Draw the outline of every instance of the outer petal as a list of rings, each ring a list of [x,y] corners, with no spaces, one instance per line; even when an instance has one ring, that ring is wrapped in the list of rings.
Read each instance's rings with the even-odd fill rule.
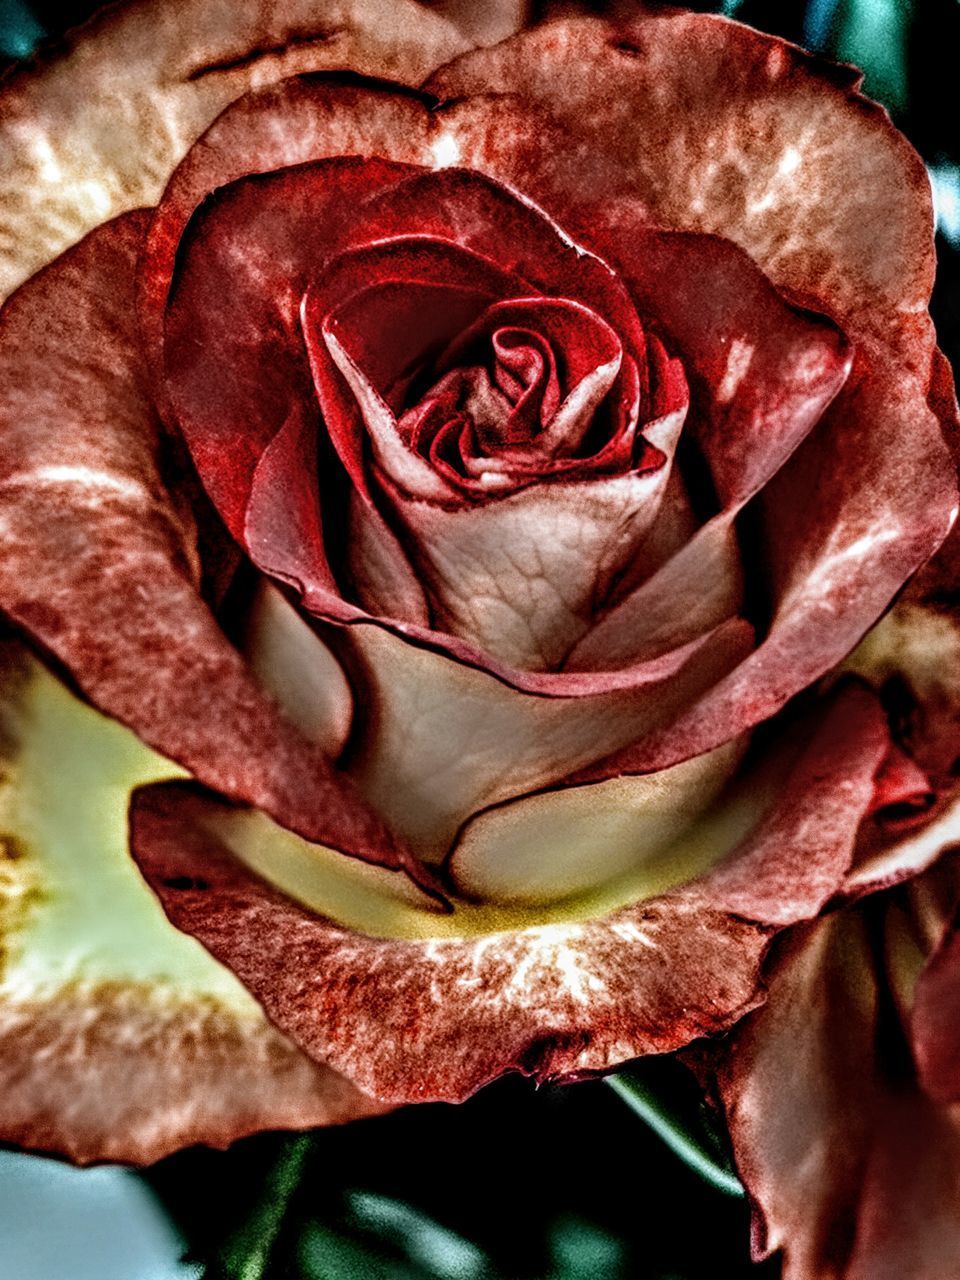
[[[486,0],[481,6],[469,0],[419,0],[428,8],[435,12],[441,13],[469,38],[472,43],[488,45],[503,39],[520,29],[532,18],[530,0]]]
[[[897,603],[843,665],[882,689],[897,726],[897,735],[933,795],[923,823],[899,829],[882,822],[866,835],[848,883],[848,891],[855,895],[893,884],[925,869],[945,850],[960,844],[960,790],[957,786],[957,763],[960,758],[960,628],[954,601],[954,584],[958,581],[957,562],[958,537],[956,529],[935,557],[918,573]]]
[[[204,128],[226,105],[249,89],[296,73],[348,66],[366,75],[382,76],[415,85],[434,67],[469,44],[461,33],[410,0],[242,0],[214,5],[202,0],[141,0],[112,7],[71,35],[67,49],[39,59],[6,79],[0,100],[0,297],[99,223],[123,211],[156,202],[171,171]]]
[[[953,920],[920,975],[914,996],[911,1025],[912,1038],[921,1084],[932,1099],[941,1104],[960,1104],[960,935]]]
[[[836,664],[858,643],[870,621],[879,616],[908,577],[933,554],[949,531],[956,514],[957,487],[954,467],[933,414],[926,408],[924,389],[904,370],[882,365],[880,353],[852,373],[852,386],[838,398],[814,432],[764,490],[758,542],[767,549],[773,615],[764,641],[687,715],[661,733],[607,763],[626,771],[658,768],[711,747],[741,729],[770,717],[794,694]],[[828,458],[830,482],[824,483],[824,460]],[[903,476],[910,475],[909,491],[905,493]]]
[[[776,958],[766,1004],[744,1021],[719,1055],[718,1083],[727,1110],[738,1166],[756,1205],[754,1246],[757,1257],[784,1247],[784,1280],[940,1280],[960,1269],[960,1113],[956,1107],[939,1106],[916,1087],[900,1030],[892,1025],[871,940],[884,907],[874,902],[847,909],[797,933]]]
[[[637,201],[659,226],[720,234],[743,247],[776,284],[814,300],[852,331],[884,329],[893,320],[911,329],[925,309],[934,271],[930,188],[921,161],[881,109],[856,93],[860,73],[824,62],[779,39],[721,18],[678,10],[616,23],[592,20],[562,22],[533,29],[491,49],[470,52],[435,74],[426,87],[444,98],[501,91],[546,109],[564,130],[576,165],[557,164],[550,152],[518,185],[569,225],[565,209],[582,204],[584,190],[594,199]]]
[[[810,432],[843,385],[851,357],[842,335],[825,320],[788,306],[752,262],[733,245],[711,237],[611,227],[600,224],[592,233],[593,241],[622,272],[642,316],[650,315],[679,357],[692,387],[691,442],[710,471],[712,493],[699,496],[721,510],[651,577],[643,573],[623,584],[619,600],[573,652],[568,667],[578,669],[659,651],[669,643],[680,643],[708,621],[715,624],[738,608],[742,585],[733,524],[743,507],[772,477]],[[747,577],[761,577],[763,562],[747,564]]]
[[[22,288],[8,303],[0,320],[1,443],[0,452],[0,602],[8,615],[69,669],[86,693],[110,714],[135,727],[144,739],[225,793],[273,812],[296,828],[395,867],[406,858],[324,757],[281,715],[219,629],[200,596],[192,529],[164,485],[162,436],[146,395],[135,333],[134,266],[146,224],[145,216],[133,213],[106,225]]]
[[[428,926],[426,940],[370,937],[341,927],[296,904],[252,875],[227,850],[231,831],[213,802],[175,785],[141,791],[131,822],[135,858],[173,921],[226,960],[263,1003],[270,1016],[312,1054],[343,1070],[365,1090],[388,1100],[460,1099],[505,1070],[519,1070],[542,1079],[606,1070],[639,1053],[669,1051],[697,1035],[729,1025],[757,1000],[758,967],[772,930],[815,914],[843,875],[861,815],[870,803],[875,772],[887,750],[884,717],[868,695],[855,687],[843,695],[802,754],[788,789],[789,803],[770,812],[726,862],[720,874],[599,919],[465,937],[455,915],[446,931]],[[801,848],[787,901],[781,887],[783,849]],[[814,830],[826,803],[834,815],[821,840],[808,843],[797,838]]]
[[[379,1109],[329,1069],[319,1068],[273,1029],[244,989],[190,940],[169,927],[127,856],[126,801],[131,787],[177,770],[141,745],[132,734],[83,705],[21,649],[7,642],[2,651],[3,784],[0,802],[0,1140],[60,1154],[82,1163],[103,1160],[150,1162],[186,1144],[200,1142],[222,1146],[251,1131],[338,1122]]]

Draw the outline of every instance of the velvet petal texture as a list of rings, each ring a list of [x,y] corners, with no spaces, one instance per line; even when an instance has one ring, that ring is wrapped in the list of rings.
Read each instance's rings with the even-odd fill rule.
[[[498,854],[498,823],[546,827],[539,806],[599,802],[719,746],[732,770],[746,732],[839,662],[948,531],[957,495],[941,428],[943,378],[923,312],[930,284],[929,203],[918,162],[842,71],[824,72],[783,43],[707,17],[670,15],[549,27],[454,62],[432,78],[430,93],[340,76],[305,77],[249,95],[227,110],[179,166],[147,233],[140,213],[106,225],[22,290],[0,320],[0,352],[8,361],[2,606],[94,702],[193,773],[146,775],[131,812],[132,852],[172,921],[230,967],[296,1045],[384,1102],[461,1097],[508,1069],[567,1080],[728,1027],[762,999],[761,966],[774,933],[815,917],[848,883],[862,821],[890,781],[892,745],[876,698],[847,682],[766,730],[773,750],[791,760],[783,790],[750,798],[718,864],[625,909],[465,938],[411,884],[431,881],[400,843],[405,837],[466,891],[529,900]],[[366,340],[404,287],[437,301],[444,316],[480,325],[496,306],[560,296],[598,362],[576,382],[609,406],[606,465],[659,476],[650,526],[629,543],[631,565],[602,566],[603,590],[583,634],[500,653],[438,586],[435,547],[418,556],[415,503],[475,502],[477,441],[430,436],[429,422],[405,418],[380,342]],[[207,492],[236,542],[274,583],[251,622],[247,666],[203,604],[187,460],[168,456],[158,417],[183,434]],[[366,883],[389,878],[408,933],[353,929],[270,886],[270,860],[240,850],[237,832],[276,832],[318,866],[359,854]],[[279,651],[295,666],[316,642],[334,688],[288,722],[253,675]],[[558,368],[527,378],[537,415],[557,389],[561,339],[524,360]],[[548,892],[584,889],[585,867],[572,862]],[[197,68],[191,84],[233,74],[230,60]],[[803,201],[787,199],[791,175],[810,168]],[[527,400],[504,417],[522,445]],[[351,784],[334,771],[319,744],[343,753]],[[946,1040],[937,1027],[925,1039],[933,1062]],[[287,706],[290,680],[262,678]],[[315,310],[331,279],[351,286]],[[336,528],[348,528],[354,551],[342,558]],[[571,405],[557,437],[582,426]]]
[[[273,812],[291,827],[367,858],[398,867],[411,862],[330,764],[275,708],[218,627],[200,594],[191,514],[180,510],[163,483],[163,449],[158,423],[148,399],[134,325],[134,268],[147,219],[134,213],[104,226],[22,288],[5,309],[0,325],[3,371],[0,500],[3,547],[0,602],[8,615],[69,669],[85,692],[107,712],[136,728],[146,741],[225,793]]]
[[[176,783],[142,790],[132,814],[132,847],[138,863],[174,923],[197,937],[240,976],[279,1026],[313,1056],[344,1072],[366,1092],[387,1102],[461,1098],[508,1069],[560,1080],[610,1068],[639,1053],[669,1051],[694,1037],[727,1026],[760,999],[758,968],[773,932],[816,914],[841,881],[888,742],[884,718],[871,694],[853,685],[842,692],[799,756],[779,802],[758,818],[718,869],[682,888],[598,919],[522,929],[469,939],[433,937],[426,940],[369,937],[337,926],[266,885],[229,854],[230,820],[216,802]]]
[[[771,593],[772,630],[764,643],[693,711],[603,765],[606,772],[658,769],[719,744],[770,713],[849,650],[906,577],[941,541],[953,515],[955,491],[937,421],[918,399],[925,394],[920,380],[887,372],[879,354],[865,347],[849,389],[827,410],[843,381],[850,355],[832,326],[784,305],[736,250],[694,237],[639,237],[634,255],[625,252],[623,235],[601,221],[583,225],[583,237],[609,254],[644,311],[657,316],[661,282],[676,271],[693,278],[706,268],[714,310],[667,310],[662,322],[671,339],[690,355],[695,376],[715,390],[718,400],[705,404],[697,437],[712,460],[717,492],[730,501],[685,555],[683,547],[639,593],[635,612],[649,623],[640,656],[662,651],[729,616],[738,609],[742,585],[731,539],[732,520],[761,477],[781,467],[769,525],[769,563],[759,571]],[[499,264],[556,289],[563,261],[544,233],[531,240],[533,213],[498,193],[497,185],[443,170],[435,176],[412,179],[371,200],[371,213],[360,213],[349,237],[402,234],[419,225],[496,260],[501,243],[508,260]],[[169,323],[187,339],[224,269],[216,259],[263,235],[288,237],[295,259],[271,261],[271,278],[287,282],[271,296],[291,298],[302,279],[295,211],[289,226],[263,212],[248,222],[228,214],[244,206],[244,183],[223,192],[187,232],[196,278],[186,269],[173,299]],[[456,102],[433,113],[408,96],[394,105],[408,117],[399,158],[406,160],[449,136],[462,156],[518,184],[528,130],[535,120],[524,100],[508,100],[518,147],[512,154],[504,134],[495,152],[478,149],[480,103]],[[267,121],[282,118],[285,132],[301,117],[317,148],[338,141],[315,124],[318,103],[335,95],[331,86],[299,84],[228,112],[212,131],[211,165],[255,131],[268,136]],[[304,578],[277,542],[276,505],[262,487],[252,493],[246,536],[269,520],[271,559],[255,555],[264,568],[303,588]],[[212,423],[221,396],[216,361],[189,372],[194,389],[188,404],[183,386],[176,391],[180,413],[199,430],[205,412]],[[737,477],[731,462],[724,471],[725,428],[765,441],[752,473]],[[330,573],[320,546],[314,547],[315,587],[304,596],[307,607],[328,617],[343,610],[330,596]],[[729,331],[721,299],[735,297],[738,291],[784,330],[781,343],[765,343],[751,308],[734,304]],[[827,453],[834,463],[809,521],[796,495],[810,492],[809,473]],[[260,190],[293,190],[310,182],[307,171],[248,180],[246,203]],[[297,501],[293,548],[309,545],[317,514],[307,495]],[[619,651],[611,635],[602,633],[592,652],[588,635],[580,662],[594,667]],[[530,186],[549,200],[559,219],[584,213],[539,182],[535,165]],[[593,257],[576,269],[577,288],[604,289]],[[386,109],[387,91],[371,89],[357,100],[372,120]],[[520,687],[542,684],[502,663],[490,666]],[[422,638],[459,656],[467,655],[449,635],[439,632]],[[299,372],[287,382],[279,403],[299,402]],[[294,414],[274,438],[278,448],[298,431]],[[229,484],[212,453],[208,485]],[[390,582],[403,581],[403,561],[391,550]],[[400,622],[418,618],[422,605],[402,603]],[[907,467],[916,481],[906,493],[899,481]],[[309,242],[322,249],[324,230],[318,223]],[[701,564],[716,570],[705,594]],[[672,622],[670,607],[675,593],[682,621]],[[341,228],[334,222],[326,233],[335,246]],[[557,680],[550,689],[558,694],[574,687]],[[251,301],[258,296],[256,275],[249,281]],[[382,524],[373,543],[388,545]],[[563,26],[552,29],[555,41],[566,39]],[[368,143],[375,152],[381,135],[371,134]],[[352,467],[353,480],[363,488],[360,470]],[[704,601],[699,611],[689,610],[690,600]],[[473,645],[470,661],[485,663]],[[314,177],[322,193],[322,165]],[[915,216],[926,215],[917,196]],[[605,631],[621,632],[615,621]]]
[[[511,170],[509,153],[498,153],[492,172],[522,188],[629,276],[629,256],[616,246],[618,218],[722,235],[747,251],[776,285],[839,321],[859,352],[849,385],[805,446],[797,450],[761,502],[763,541],[768,540],[773,616],[769,638],[689,719],[615,761],[622,769],[663,767],[689,748],[711,746],[734,715],[764,718],[781,705],[788,681],[803,683],[843,656],[862,634],[862,609],[876,617],[908,575],[936,548],[950,526],[956,501],[935,415],[928,407],[937,366],[926,305],[934,269],[929,187],[921,162],[884,114],[858,94],[856,74],[825,65],[783,42],[722,19],[678,11],[616,23],[588,20],[543,26],[490,49],[471,52],[436,73],[427,86],[443,98],[493,90],[520,98],[517,114],[533,109],[547,114],[566,138],[566,148],[544,148],[542,162]],[[931,467],[921,466],[926,497],[895,520],[900,529],[888,545],[889,507],[904,467],[916,466],[919,441]],[[879,477],[871,461],[892,450]],[[825,456],[837,484],[823,486]]]
[[[41,55],[7,77],[0,94],[0,296],[6,293],[98,224],[126,210],[156,202],[170,174],[198,136],[223,108],[248,90],[302,72],[349,67],[360,73],[416,85],[436,66],[472,43],[438,16],[409,0],[328,0],[320,7],[312,0],[246,0],[214,6],[203,0],[143,0],[111,7],[68,36],[66,44]]]

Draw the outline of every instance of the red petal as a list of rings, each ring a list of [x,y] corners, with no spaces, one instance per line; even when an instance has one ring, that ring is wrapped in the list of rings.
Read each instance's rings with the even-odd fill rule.
[[[957,1219],[957,1187],[960,1176],[960,1131],[954,1111],[936,1105],[914,1086],[896,1028],[877,1023],[888,1011],[881,998],[865,904],[832,915],[810,929],[799,931],[779,954],[771,973],[766,1004],[743,1022],[726,1045],[713,1054],[739,1169],[755,1204],[754,1249],[758,1258],[783,1247],[785,1280],[939,1280],[960,1270],[960,1226]]]
[[[6,1143],[60,1155],[80,1164],[107,1161],[148,1165],[181,1148],[199,1143],[224,1148],[239,1138],[266,1129],[305,1129],[379,1113],[384,1108],[332,1071],[313,1062],[266,1022],[243,1020],[207,1001],[173,1000],[165,993],[153,994],[143,984],[109,985],[102,988],[68,990],[0,1006],[0,1137]]]
[[[246,870],[215,835],[221,821],[214,803],[174,785],[141,791],[131,819],[134,855],[174,923],[197,937],[249,986],[274,1020],[313,1056],[329,1062],[378,1098],[397,1100],[460,1099],[504,1071],[520,1070],[542,1079],[606,1070],[639,1053],[668,1051],[698,1035],[727,1026],[755,1002],[759,968],[771,930],[816,914],[843,875],[883,750],[870,698],[859,689],[842,696],[797,765],[786,806],[768,816],[761,830],[744,842],[721,873],[601,918],[458,939],[456,915],[447,935],[426,923],[424,939],[372,938],[334,924],[285,897]],[[805,847],[789,885],[789,900],[777,893],[783,849]],[[836,814],[822,842],[809,843],[827,794]],[[816,782],[805,797],[796,791],[803,778]]]
[[[161,433],[146,396],[133,307],[134,268],[147,221],[138,213],[109,223],[27,284],[8,302],[0,321],[2,379],[0,477],[4,554],[0,561],[0,601],[8,615],[69,669],[87,695],[112,716],[134,727],[143,739],[225,794],[266,809],[296,829],[360,855],[395,866],[408,859],[326,759],[281,716],[217,626],[200,595],[190,518],[179,511],[163,482]]]
[[[746,254],[727,241],[705,236],[644,231],[634,223],[603,227],[599,208],[586,224],[594,228],[591,241],[619,270],[642,317],[649,316],[683,366],[697,410],[695,438],[709,468],[720,507],[742,504],[762,487],[811,430],[845,382],[852,357],[842,333],[826,319],[789,306]]]
[[[166,315],[164,339],[165,388],[204,485],[231,532],[242,543],[246,510],[255,471],[261,455],[293,413],[315,418],[312,389],[301,346],[299,306],[308,281],[321,270],[340,224],[352,217],[356,204],[383,187],[397,184],[407,173],[406,167],[354,157],[236,183],[211,198],[184,234],[178,249],[178,270]]]
[[[509,147],[501,149],[486,170],[530,194],[564,223],[584,199],[638,203],[659,226],[716,233],[742,246],[777,285],[814,300],[852,333],[885,331],[891,324],[912,333],[929,297],[934,268],[930,187],[922,162],[882,109],[858,95],[859,73],[825,62],[780,39],[714,16],[674,10],[618,22],[587,20],[544,24],[490,49],[469,52],[434,74],[425,87],[447,98],[498,92],[510,95],[517,136],[530,109],[546,111],[564,133],[564,152],[544,146],[540,160],[512,169]]]
[[[921,817],[929,810],[935,798],[929,779],[913,759],[896,746],[892,745],[874,780],[874,796],[871,808],[871,815],[891,824]]]

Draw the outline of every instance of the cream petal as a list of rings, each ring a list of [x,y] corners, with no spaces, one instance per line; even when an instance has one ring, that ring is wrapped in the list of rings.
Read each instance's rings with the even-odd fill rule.
[[[255,1130],[337,1122],[380,1109],[335,1073],[312,1063],[268,1022],[259,1006],[230,972],[187,936],[170,927],[127,853],[127,804],[133,788],[184,772],[142,744],[135,735],[82,703],[33,659],[8,643],[2,653],[2,709],[5,760],[0,806],[0,1139],[85,1162],[106,1160],[148,1162],[195,1142],[222,1146]]]
[[[254,674],[305,736],[314,742],[333,760],[339,755],[349,734],[353,715],[353,696],[347,679],[332,651],[276,586],[263,578],[258,584],[244,623],[243,652]]]
[[[449,870],[459,890],[469,897],[503,903],[535,904],[563,899],[630,876],[639,897],[649,897],[692,877],[728,851],[731,843],[720,838],[728,812],[714,813],[701,831],[695,825],[702,814],[712,808],[742,754],[742,744],[733,743],[658,773],[610,779],[596,784],[541,791],[479,813],[465,826],[450,857]]]
[[[617,745],[634,741],[692,701],[741,655],[751,640],[742,627],[723,629],[638,671],[629,687],[571,697],[548,697],[515,689],[493,675],[372,625],[355,625],[348,630],[356,695],[365,709],[365,719],[348,770],[369,803],[427,860],[441,860],[460,825],[479,809],[549,784],[614,750]]]

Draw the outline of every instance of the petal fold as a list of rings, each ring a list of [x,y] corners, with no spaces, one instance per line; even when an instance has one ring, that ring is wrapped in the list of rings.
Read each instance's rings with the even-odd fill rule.
[[[171,919],[225,961],[262,1002],[270,1017],[313,1056],[343,1071],[367,1093],[392,1101],[462,1098],[505,1071],[516,1069],[539,1079],[572,1078],[607,1069],[641,1053],[670,1051],[699,1035],[726,1027],[759,1000],[760,965],[773,932],[816,915],[840,882],[851,858],[857,829],[872,795],[872,778],[887,748],[882,715],[868,693],[855,687],[842,693],[813,735],[807,725],[788,787],[774,790],[770,810],[746,819],[746,830],[721,868],[672,891],[600,917],[461,936],[457,915],[421,917],[421,936],[371,937],[336,924],[277,891],[233,856],[215,802],[175,784],[141,790],[132,814],[133,854]],[[785,896],[780,865],[783,848],[803,848]],[[825,796],[832,796],[833,817],[819,842],[814,837]]]

